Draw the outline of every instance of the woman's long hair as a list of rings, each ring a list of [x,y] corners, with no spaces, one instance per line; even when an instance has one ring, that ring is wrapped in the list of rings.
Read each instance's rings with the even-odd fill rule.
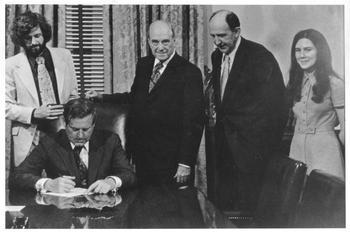
[[[300,101],[301,95],[302,82],[304,73],[303,69],[300,66],[297,62],[295,54],[295,48],[296,44],[300,39],[304,38],[308,39],[313,43],[317,50],[317,55],[316,62],[314,65],[314,74],[316,79],[316,83],[315,83],[312,88],[313,93],[312,100],[316,103],[324,102],[323,101],[325,94],[329,91],[330,87],[330,81],[329,76],[332,75],[339,77],[334,71],[332,67],[332,61],[330,49],[328,44],[325,38],[319,31],[312,29],[308,29],[300,31],[296,34],[293,40],[291,50],[291,65],[289,73],[289,81],[287,89],[288,89],[289,103],[292,104],[296,102]]]

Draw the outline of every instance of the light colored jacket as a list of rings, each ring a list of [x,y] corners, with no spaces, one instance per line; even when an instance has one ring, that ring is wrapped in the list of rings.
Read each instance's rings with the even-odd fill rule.
[[[6,59],[6,66],[5,70],[6,74],[6,94],[5,99],[6,119],[12,120],[12,132],[14,156],[15,167],[19,165],[29,153],[37,129],[37,125],[31,123],[31,118],[33,110],[39,106],[39,102],[38,95],[31,68],[25,53],[22,52],[10,58]],[[77,98],[78,96],[77,82],[74,69],[74,66],[71,54],[69,50],[61,48],[49,48],[48,46],[53,62],[56,76],[58,93],[60,102],[62,104],[66,103],[69,99]],[[59,128],[64,128],[64,124],[63,119],[60,119],[60,124]]]

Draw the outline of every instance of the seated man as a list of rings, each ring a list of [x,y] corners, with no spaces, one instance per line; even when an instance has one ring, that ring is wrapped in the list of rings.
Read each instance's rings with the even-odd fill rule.
[[[82,187],[96,193],[106,193],[122,187],[132,186],[135,182],[135,175],[127,159],[125,151],[122,148],[120,139],[116,134],[106,131],[94,130],[96,118],[96,110],[94,105],[91,101],[84,99],[73,99],[64,106],[64,117],[67,129],[59,131],[54,137],[45,137],[39,144],[19,166],[15,169],[10,181],[10,188],[35,189],[39,191],[68,192],[75,187]],[[41,178],[42,169],[46,169],[47,178]]]

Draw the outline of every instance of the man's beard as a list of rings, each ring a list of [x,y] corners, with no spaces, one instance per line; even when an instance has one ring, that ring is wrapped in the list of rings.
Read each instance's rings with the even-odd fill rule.
[[[33,45],[25,48],[26,54],[32,57],[36,57],[41,54],[45,47],[45,44],[36,44],[38,45]]]

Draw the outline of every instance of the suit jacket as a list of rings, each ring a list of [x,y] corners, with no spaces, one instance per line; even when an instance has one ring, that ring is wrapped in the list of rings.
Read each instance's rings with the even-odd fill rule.
[[[79,177],[79,170],[76,165],[74,158],[74,154],[66,134],[65,130],[61,130],[53,137],[46,136],[41,140],[39,144],[25,159],[19,166],[15,168],[14,173],[10,179],[10,187],[15,188],[34,189],[36,183],[41,177],[42,170],[45,169],[48,178],[56,178],[63,175]],[[122,187],[126,187],[135,184],[135,176],[124,151],[121,145],[121,141],[117,135],[108,131],[95,130],[90,138],[89,151],[88,174],[88,186],[97,180],[106,178],[108,176],[118,176],[122,181]]]
[[[12,120],[12,133],[14,149],[14,156],[15,166],[20,164],[28,154],[34,138],[37,128],[37,124],[31,123],[31,115],[34,109],[35,108],[39,107],[39,102],[38,95],[30,65],[26,56],[25,53],[20,53],[12,57],[6,59],[6,66],[5,70],[6,74],[6,96],[5,94],[6,119]],[[60,103],[64,104],[71,98],[78,97],[77,84],[72,57],[68,49],[56,48],[48,48],[53,60],[57,82],[57,85]],[[63,118],[58,123],[58,128],[64,128]]]
[[[201,72],[197,67],[178,55],[176,53],[169,63],[151,92],[149,94],[149,84],[155,58],[152,56],[142,58],[138,61],[136,69],[136,75],[130,93],[105,95],[102,100],[117,103],[131,103],[128,121],[127,132],[127,147],[130,151],[136,164],[136,168],[137,172],[142,170],[166,172],[174,176],[179,162],[191,166],[195,163],[204,124],[204,103],[202,77]]]
[[[222,54],[219,50],[214,51],[212,55],[213,75],[213,83],[217,116],[216,132],[217,136],[216,140],[219,149],[222,145],[221,143],[224,138],[229,146],[231,157],[242,171],[259,171],[266,159],[278,150],[287,116],[287,109],[284,102],[285,88],[282,75],[278,64],[273,55],[265,48],[261,45],[241,38],[241,42],[238,48],[233,65],[232,65],[222,101],[220,97],[220,81]]]

